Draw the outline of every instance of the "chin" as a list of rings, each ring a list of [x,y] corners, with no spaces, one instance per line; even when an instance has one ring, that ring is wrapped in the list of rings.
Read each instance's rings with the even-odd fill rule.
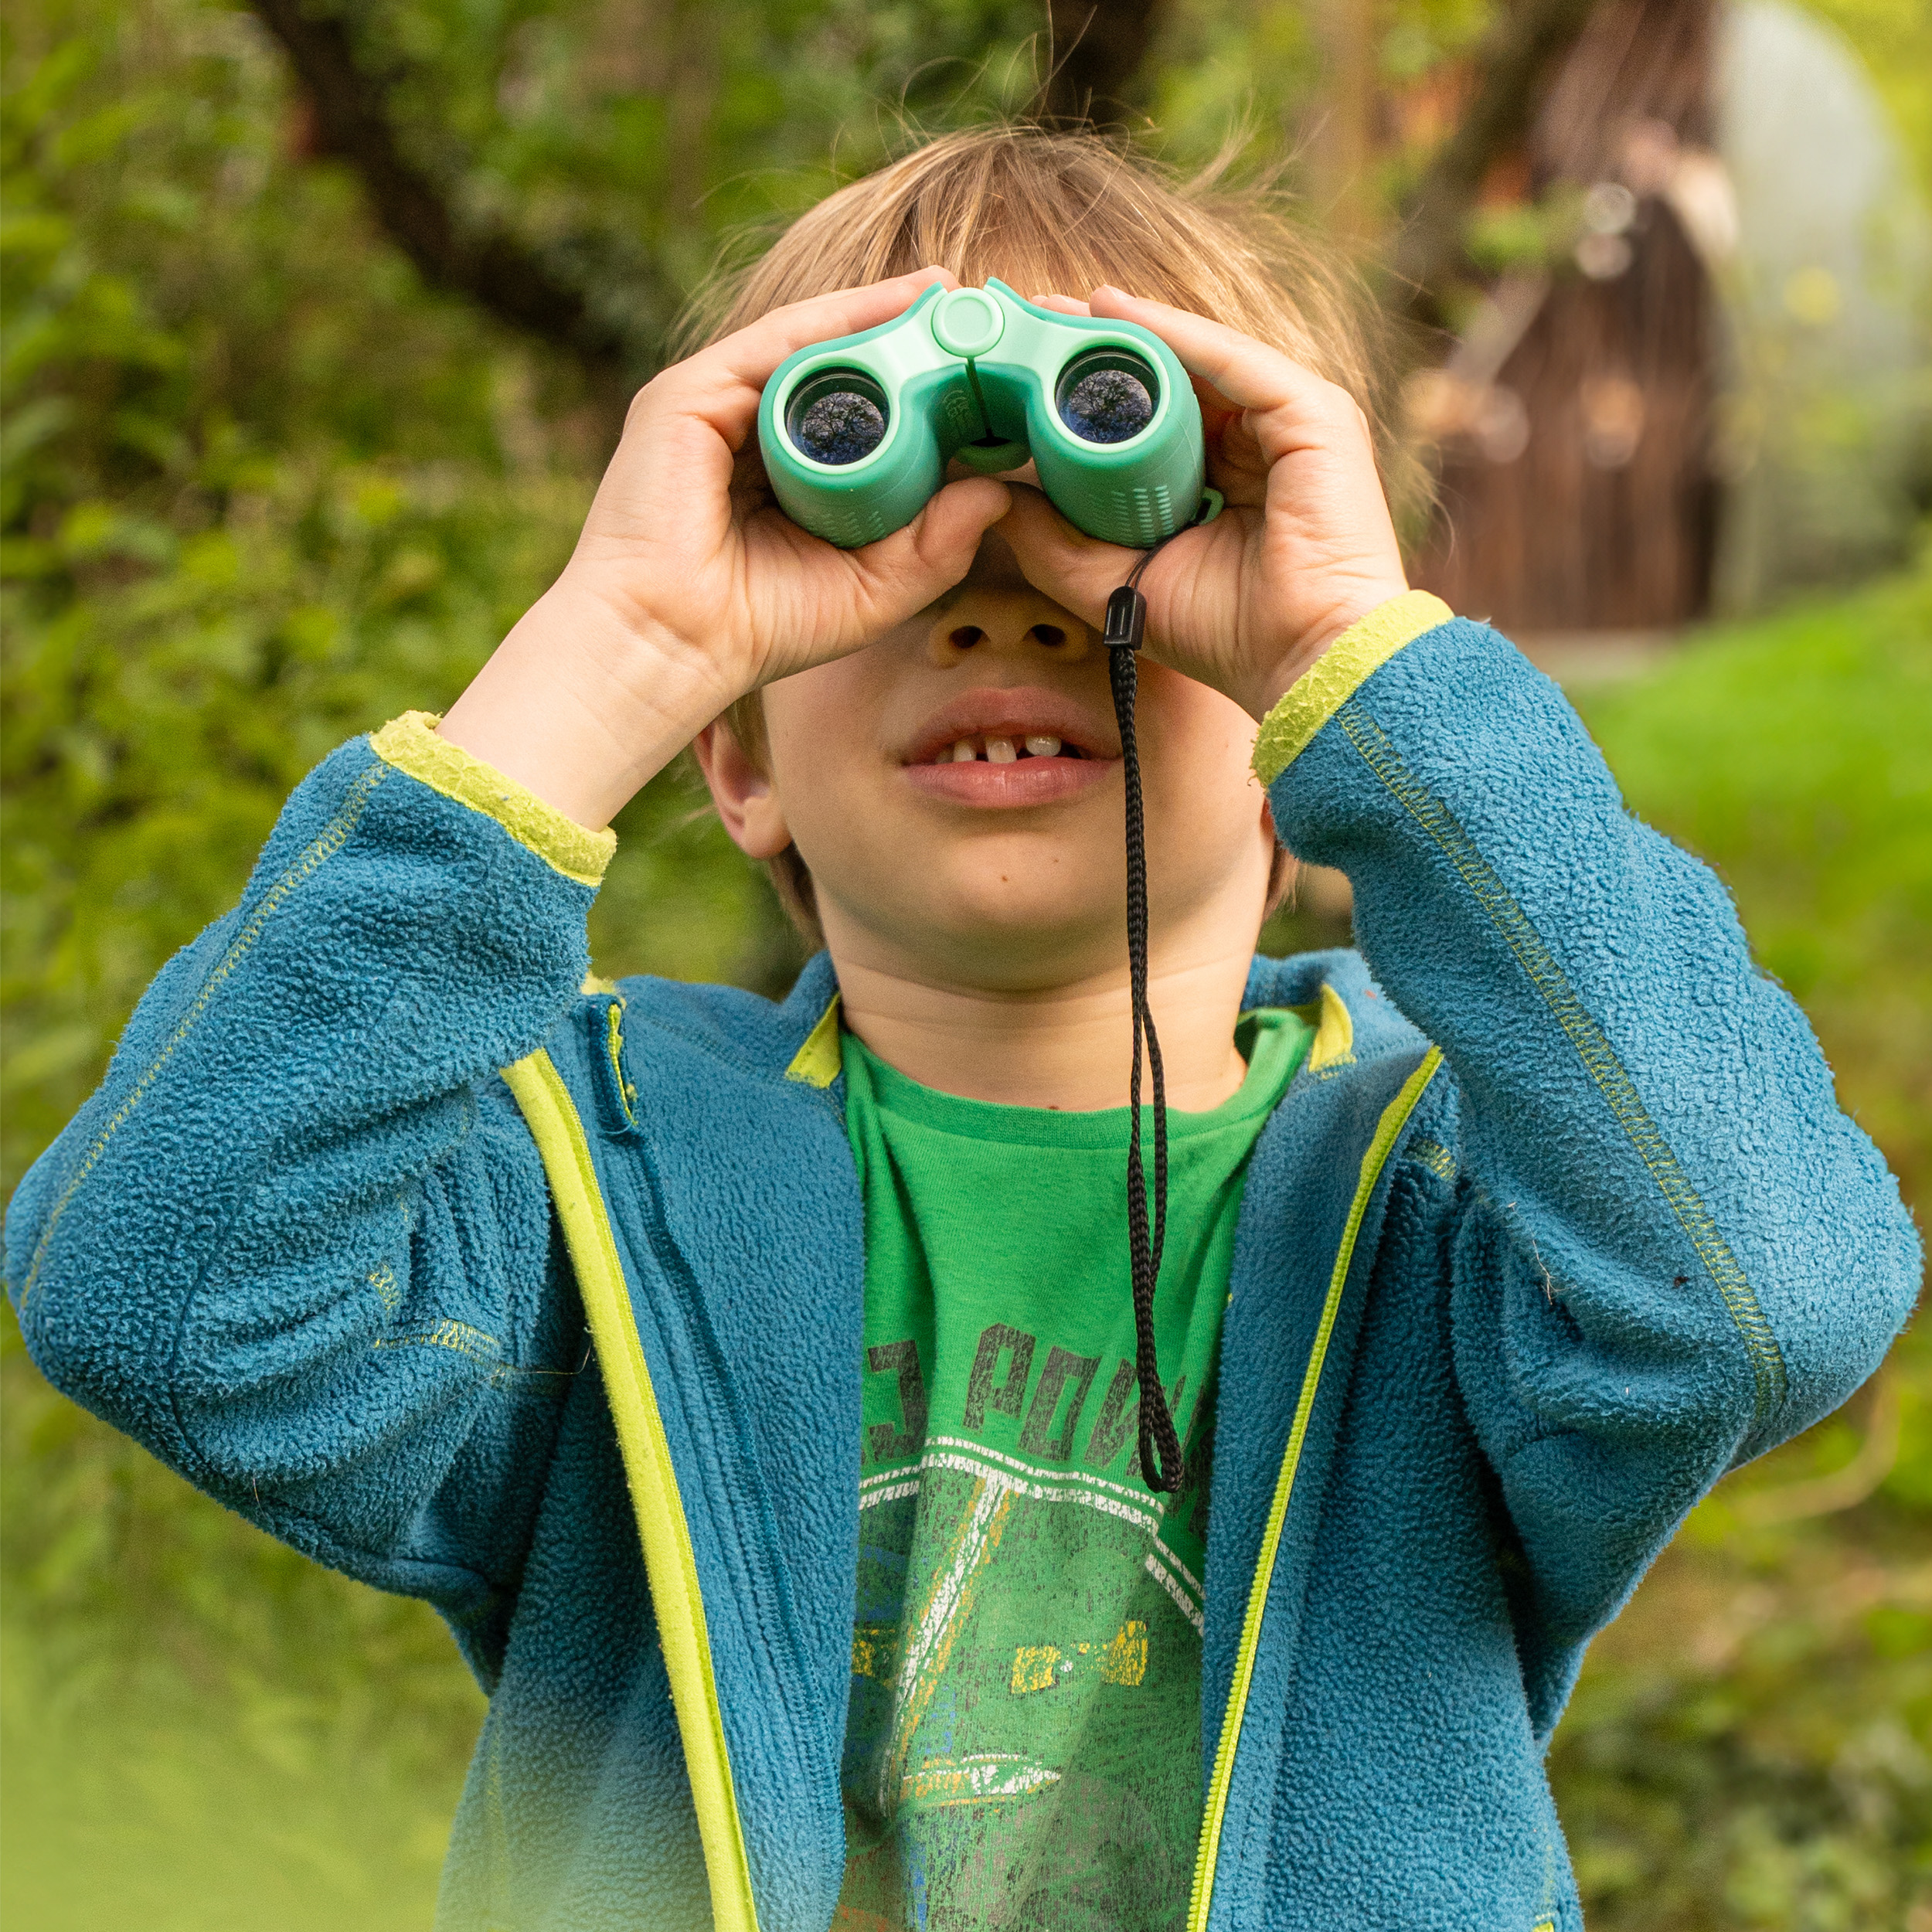
[[[981,983],[1007,989],[1065,981],[1076,961],[1085,963],[1087,970],[1104,971],[1121,957],[1124,940],[1124,916],[1116,894],[1089,894],[1090,903],[1070,904],[1065,893],[1055,889],[1063,869],[1056,867],[1053,879],[1020,883],[992,879],[950,893],[939,903],[925,900],[900,926],[901,944]]]

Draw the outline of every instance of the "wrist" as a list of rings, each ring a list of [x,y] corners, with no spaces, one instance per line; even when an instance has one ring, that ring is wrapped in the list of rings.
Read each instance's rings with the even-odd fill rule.
[[[1451,621],[1453,614],[1441,600],[1427,591],[1408,591],[1384,599],[1346,628],[1284,687],[1283,695],[1262,717],[1253,757],[1254,770],[1264,785],[1273,784],[1355,692],[1384,665],[1418,638]]]
[[[1245,708],[1258,722],[1266,719],[1287,693],[1320,662],[1328,650],[1376,611],[1409,592],[1406,581],[1399,577],[1389,582],[1361,587],[1335,603],[1321,617],[1303,630],[1289,648],[1253,675],[1240,699]]]
[[[567,572],[516,624],[440,723],[440,735],[513,778],[567,816],[593,830],[601,828],[736,697],[712,662],[658,628],[622,613]]]

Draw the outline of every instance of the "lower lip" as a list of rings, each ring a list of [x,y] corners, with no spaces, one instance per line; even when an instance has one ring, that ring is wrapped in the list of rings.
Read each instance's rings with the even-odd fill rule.
[[[910,782],[927,796],[947,802],[985,808],[1021,808],[1056,804],[1081,794],[1107,781],[1119,766],[1119,760],[1055,757],[1028,757],[1004,764],[984,760],[913,764],[903,767]]]

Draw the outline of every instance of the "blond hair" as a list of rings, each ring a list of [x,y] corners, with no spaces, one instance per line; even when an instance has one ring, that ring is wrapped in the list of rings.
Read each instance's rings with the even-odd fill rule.
[[[1103,283],[1225,322],[1279,349],[1350,393],[1369,417],[1385,480],[1398,498],[1412,492],[1411,466],[1393,438],[1386,326],[1349,268],[1291,223],[1270,189],[1232,187],[1219,164],[1187,182],[1113,138],[1009,123],[940,136],[831,195],[791,223],[757,260],[715,273],[691,301],[677,332],[676,352],[686,355],[787,304],[937,264],[971,286],[997,275],[1026,296],[1055,292],[1082,296]],[[809,944],[821,943],[810,874],[794,846],[769,864],[781,902]],[[762,766],[770,753],[760,697],[753,692],[730,708],[723,721],[749,756]],[[1281,866],[1271,901],[1287,888]]]

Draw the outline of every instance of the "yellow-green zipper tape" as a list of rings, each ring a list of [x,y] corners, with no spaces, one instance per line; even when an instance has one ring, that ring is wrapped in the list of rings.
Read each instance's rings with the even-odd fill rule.
[[[580,1119],[566,1086],[547,1053],[541,1051],[502,1070],[541,1154],[598,1355],[636,1519],[697,1817],[716,1926],[720,1932],[757,1932],[757,1914],[722,1719],[692,1539],[624,1277]]]
[[[1361,1163],[1358,1182],[1333,1267],[1275,1487],[1249,1597],[1203,1816],[1187,1921],[1188,1932],[1206,1932],[1223,1824],[1268,1596],[1300,1458],[1362,1219],[1372,1194],[1398,1136],[1441,1062],[1440,1049],[1432,1048],[1383,1113]]]

